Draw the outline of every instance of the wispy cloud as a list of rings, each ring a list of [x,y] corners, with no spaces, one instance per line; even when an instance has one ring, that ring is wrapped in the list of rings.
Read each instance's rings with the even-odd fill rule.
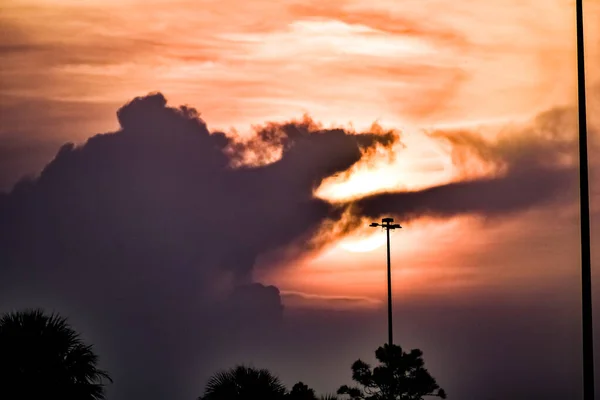
[[[365,297],[339,296],[330,296],[292,291],[282,291],[281,293],[283,302],[286,306],[296,308],[320,308],[346,310],[368,309],[372,309],[380,307],[382,303],[379,299]]]
[[[201,93],[220,93],[203,99],[202,109],[217,125],[230,124],[240,127],[254,120],[257,113],[266,118],[289,117],[307,110],[319,120],[368,124],[379,117],[392,122],[430,123],[527,114],[572,97],[573,76],[573,25],[564,2],[487,2],[483,5],[465,0],[449,7],[443,1],[431,0],[399,5],[393,2],[335,1],[253,2],[251,6],[237,2],[192,1],[114,2],[51,2],[13,0],[2,4],[3,60],[0,70],[4,77],[2,91],[4,98],[38,98],[118,103],[124,99],[152,89],[165,91],[178,102],[195,103]],[[590,26],[590,60],[595,59],[597,30]],[[592,21],[598,10],[593,4],[586,9]]]

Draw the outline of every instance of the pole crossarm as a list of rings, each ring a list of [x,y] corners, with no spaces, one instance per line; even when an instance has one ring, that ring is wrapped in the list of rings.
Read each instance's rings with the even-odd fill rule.
[[[370,224],[370,227],[381,227],[384,229],[393,230],[403,228],[398,224],[393,224],[393,218],[382,218],[382,223],[378,223],[374,222]]]

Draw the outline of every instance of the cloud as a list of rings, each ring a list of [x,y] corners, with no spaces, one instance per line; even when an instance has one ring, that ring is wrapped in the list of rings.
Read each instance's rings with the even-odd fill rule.
[[[312,309],[317,308],[348,310],[371,309],[375,309],[381,306],[381,301],[372,298],[352,296],[323,296],[293,291],[286,291],[282,293],[285,304],[297,308],[308,308]]]
[[[256,127],[255,135],[245,141],[218,131],[211,132],[196,110],[187,106],[169,107],[164,96],[157,93],[134,99],[117,112],[120,130],[94,136],[83,145],[65,144],[37,178],[25,179],[0,198],[0,302],[4,307],[47,306],[73,316],[92,333],[115,374],[114,398],[165,398],[184,382],[195,381],[187,373],[210,373],[218,362],[245,357],[292,340],[297,333],[283,323],[282,298],[300,304],[333,304],[337,309],[360,303],[366,305],[368,300],[348,297],[320,298],[308,294],[287,293],[253,282],[253,269],[258,257],[268,253],[283,254],[284,262],[350,231],[361,217],[393,214],[403,220],[425,216],[445,217],[463,214],[498,216],[568,199],[575,172],[568,159],[573,150],[571,136],[545,129],[544,121],[562,120],[555,110],[533,124],[534,128],[488,142],[469,132],[435,132],[431,135],[451,144],[457,164],[473,156],[493,166],[493,174],[413,192],[374,194],[346,204],[334,204],[313,196],[323,179],[343,172],[373,155],[378,148],[390,149],[399,139],[398,134],[377,129],[362,133],[341,129],[326,129],[309,118],[283,123],[270,123]]]
[[[542,113],[526,126],[521,128],[509,127],[490,139],[474,130],[440,130],[429,132],[429,136],[447,145],[454,163],[462,173],[456,181],[427,188],[422,190],[380,193],[364,197],[353,202],[355,217],[379,218],[391,213],[403,222],[422,217],[448,218],[461,215],[476,215],[487,218],[502,217],[539,207],[560,204],[572,204],[578,194],[577,166],[576,115],[572,108],[557,108]],[[591,142],[594,147],[596,139],[591,128]],[[597,169],[594,163],[591,169]]]
[[[0,191],[7,190],[13,186],[15,182],[15,176],[35,175],[47,162],[61,145],[58,143],[39,140],[27,140],[20,135],[12,134],[0,135]]]
[[[195,109],[186,106],[170,108],[161,93],[135,99],[117,111],[120,131],[93,136],[83,146],[65,145],[36,179],[21,181],[7,197],[0,211],[4,274],[12,279],[11,285],[32,275],[58,282],[62,290],[93,298],[117,280],[125,291],[130,283],[156,300],[186,293],[195,297],[193,290],[211,282],[250,284],[256,257],[271,253],[291,257],[336,239],[354,229],[363,217],[374,218],[391,214],[405,221],[425,216],[446,218],[458,215],[504,216],[544,205],[568,201],[576,196],[572,109],[555,109],[541,115],[529,126],[487,141],[472,131],[434,131],[429,136],[449,144],[455,163],[461,165],[475,159],[488,166],[493,172],[421,190],[372,194],[347,203],[333,204],[312,195],[325,178],[346,171],[380,147],[389,148],[399,139],[395,131],[385,132],[375,126],[372,132],[358,133],[342,129],[326,129],[308,117],[285,123],[270,123],[256,127],[255,135],[245,141],[216,131],[211,133]],[[75,288],[71,282],[85,281],[89,270],[103,270],[96,288]],[[119,296],[119,290],[102,296]],[[214,291],[216,286],[208,284],[205,290]]]
[[[324,129],[308,118],[281,124],[272,123],[258,128],[254,140],[237,141],[221,132],[210,132],[196,110],[188,107],[170,107],[161,93],[136,98],[118,110],[119,131],[92,136],[84,145],[65,144],[37,178],[24,179],[0,199],[0,283],[2,303],[10,307],[35,303],[57,308],[70,315],[87,315],[105,341],[114,343],[108,356],[116,358],[117,371],[140,369],[140,375],[118,389],[118,397],[138,397],[143,374],[148,374],[145,363],[162,365],[161,371],[181,371],[176,364],[187,353],[204,356],[212,340],[223,337],[222,331],[231,332],[230,343],[260,342],[276,331],[283,311],[278,289],[252,283],[252,269],[258,255],[295,245],[295,254],[303,251],[303,241],[313,236],[325,221],[338,219],[343,210],[311,195],[324,178],[345,171],[379,146],[390,147],[399,139],[395,133],[359,133],[338,129]],[[267,163],[247,163],[253,153],[264,154],[263,148],[280,154],[275,161]],[[161,390],[151,385],[144,390]],[[149,347],[156,350],[147,356]]]
[[[446,47],[461,48],[468,46],[469,42],[465,36],[450,27],[444,26],[438,23],[433,23],[428,20],[420,20],[413,18],[408,18],[395,9],[393,14],[388,6],[387,11],[364,7],[344,1],[332,3],[326,3],[310,1],[295,4],[290,7],[296,17],[307,18],[334,19],[349,24],[369,27],[385,33],[410,37],[414,37]]]

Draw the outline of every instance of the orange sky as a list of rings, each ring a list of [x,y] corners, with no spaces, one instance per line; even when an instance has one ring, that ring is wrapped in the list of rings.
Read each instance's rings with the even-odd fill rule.
[[[539,111],[575,102],[574,2],[569,0],[403,0],[291,1],[187,0],[4,0],[0,5],[1,62],[0,67],[0,138],[18,135],[32,141],[82,141],[95,133],[116,129],[115,109],[127,100],[157,89],[166,94],[171,104],[187,103],[199,109],[211,128],[249,132],[252,124],[298,117],[306,112],[322,123],[367,127],[375,121],[402,131],[404,147],[399,146],[393,164],[383,159],[372,168],[360,166],[349,182],[331,179],[316,194],[331,200],[388,188],[417,188],[453,179],[458,172],[445,148],[422,134],[425,129],[453,127],[501,126],[526,122]],[[535,284],[551,283],[574,275],[578,251],[572,240],[576,225],[550,230],[545,220],[549,216],[540,210],[490,227],[467,217],[448,221],[416,221],[394,235],[395,288],[401,296],[419,292],[456,293],[476,288],[528,286],[543,268],[545,278]],[[383,246],[364,253],[350,252],[351,240],[279,272],[259,271],[257,278],[288,291],[327,297],[379,298],[385,277],[385,255]],[[599,81],[600,28],[588,23],[589,82]],[[27,104],[46,129],[32,129],[31,114],[16,115],[12,110]],[[600,2],[586,1],[587,22],[600,20]],[[553,217],[571,219],[573,210],[552,211]]]

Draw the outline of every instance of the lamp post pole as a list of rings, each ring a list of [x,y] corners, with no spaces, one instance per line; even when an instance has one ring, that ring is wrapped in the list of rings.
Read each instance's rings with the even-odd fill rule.
[[[581,246],[582,302],[582,330],[583,340],[582,344],[583,358],[583,400],[595,400],[594,374],[593,336],[592,313],[591,255],[589,192],[587,133],[586,98],[584,51],[583,8],[583,0],[576,0],[576,14],[577,24],[576,28],[577,44],[578,103],[579,147],[580,211]]]
[[[390,230],[398,229],[402,227],[398,224],[393,224],[393,218],[384,218],[381,223],[374,223],[376,222],[370,224],[371,227],[381,227],[386,230],[387,240],[387,286],[388,308],[388,344],[391,346],[393,343],[393,335],[392,312],[392,298],[391,275],[391,266],[390,243]]]

